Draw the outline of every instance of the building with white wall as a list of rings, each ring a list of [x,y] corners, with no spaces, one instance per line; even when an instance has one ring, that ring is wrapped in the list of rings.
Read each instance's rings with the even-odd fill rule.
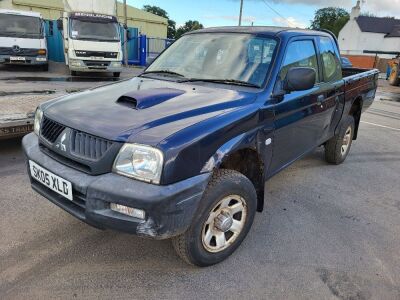
[[[361,12],[360,1],[358,1],[356,6],[352,10],[350,18],[348,22],[340,32],[338,39],[341,49],[342,54],[348,56],[356,56],[360,55],[369,56],[374,55],[365,53],[365,51],[392,52],[400,52],[400,20],[398,19],[386,17],[373,17],[360,15]],[[393,55],[378,54],[380,58],[392,58]]]

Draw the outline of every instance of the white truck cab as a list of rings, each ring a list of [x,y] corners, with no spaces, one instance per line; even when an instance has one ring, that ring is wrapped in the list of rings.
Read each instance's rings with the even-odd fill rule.
[[[63,32],[65,59],[66,63],[71,71],[71,75],[75,75],[79,72],[109,72],[113,73],[114,77],[119,77],[122,69],[122,50],[120,28],[116,14],[116,0],[105,0],[99,1],[94,0],[88,1],[64,0],[64,11],[62,21],[58,21],[58,26]]]
[[[39,65],[43,70],[48,71],[48,58],[47,45],[44,24],[41,14],[35,12],[0,9],[0,64]]]

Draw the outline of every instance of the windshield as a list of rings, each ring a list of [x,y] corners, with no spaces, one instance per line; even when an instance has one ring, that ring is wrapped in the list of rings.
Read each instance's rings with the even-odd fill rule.
[[[41,24],[41,19],[37,17],[24,16],[16,15],[4,14],[0,14],[0,36],[7,37],[32,38],[32,39],[43,38],[42,28]]]
[[[71,21],[71,35],[70,33],[71,38],[79,40],[109,41],[113,41],[118,42],[120,41],[119,30],[117,23],[92,22],[85,21],[81,20],[73,19]]]
[[[259,37],[248,34],[238,34],[222,33],[212,34],[202,33],[200,34],[192,34],[184,36],[178,40],[166,50],[163,54],[158,57],[146,71],[151,72],[155,72],[160,70],[174,72],[179,74],[188,79],[214,79],[246,82],[258,86],[262,86],[265,80],[270,68],[277,42],[271,38]]]

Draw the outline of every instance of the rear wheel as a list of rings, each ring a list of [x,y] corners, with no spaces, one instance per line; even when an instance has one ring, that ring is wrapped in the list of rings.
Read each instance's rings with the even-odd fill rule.
[[[348,116],[341,126],[338,135],[336,135],[326,143],[325,148],[325,155],[326,159],[329,163],[336,164],[340,164],[344,162],[346,158],[350,151],[354,135],[355,125],[354,116]]]
[[[177,237],[173,238],[173,245],[178,255],[185,261],[190,264],[202,267],[213,265],[218,263],[224,260],[232,254],[241,244],[250,229],[254,219],[257,205],[257,198],[255,189],[250,180],[240,173],[230,170],[223,169],[215,172],[204,194],[199,208],[199,212],[189,228],[185,233]]]
[[[399,86],[400,82],[399,73],[399,69],[397,65],[394,65],[391,70],[391,73],[389,77],[389,84],[393,86]]]

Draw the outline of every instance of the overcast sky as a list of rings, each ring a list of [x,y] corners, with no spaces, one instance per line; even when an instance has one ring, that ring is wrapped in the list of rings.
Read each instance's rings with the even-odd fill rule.
[[[314,15],[314,13],[318,8],[330,6],[336,6],[344,8],[349,11],[355,4],[357,0],[252,0],[244,0],[244,4],[243,19],[244,25],[251,25],[252,21],[256,25],[264,25],[287,26],[308,27]],[[207,27],[214,26],[233,25],[237,25],[238,21],[239,7],[239,0],[174,0],[128,0],[129,4],[141,8],[146,4],[159,6],[167,11],[172,19],[176,21],[179,26],[189,19],[198,20]],[[392,16],[400,18],[400,0],[366,0],[362,5],[362,11],[372,13],[379,16]]]

